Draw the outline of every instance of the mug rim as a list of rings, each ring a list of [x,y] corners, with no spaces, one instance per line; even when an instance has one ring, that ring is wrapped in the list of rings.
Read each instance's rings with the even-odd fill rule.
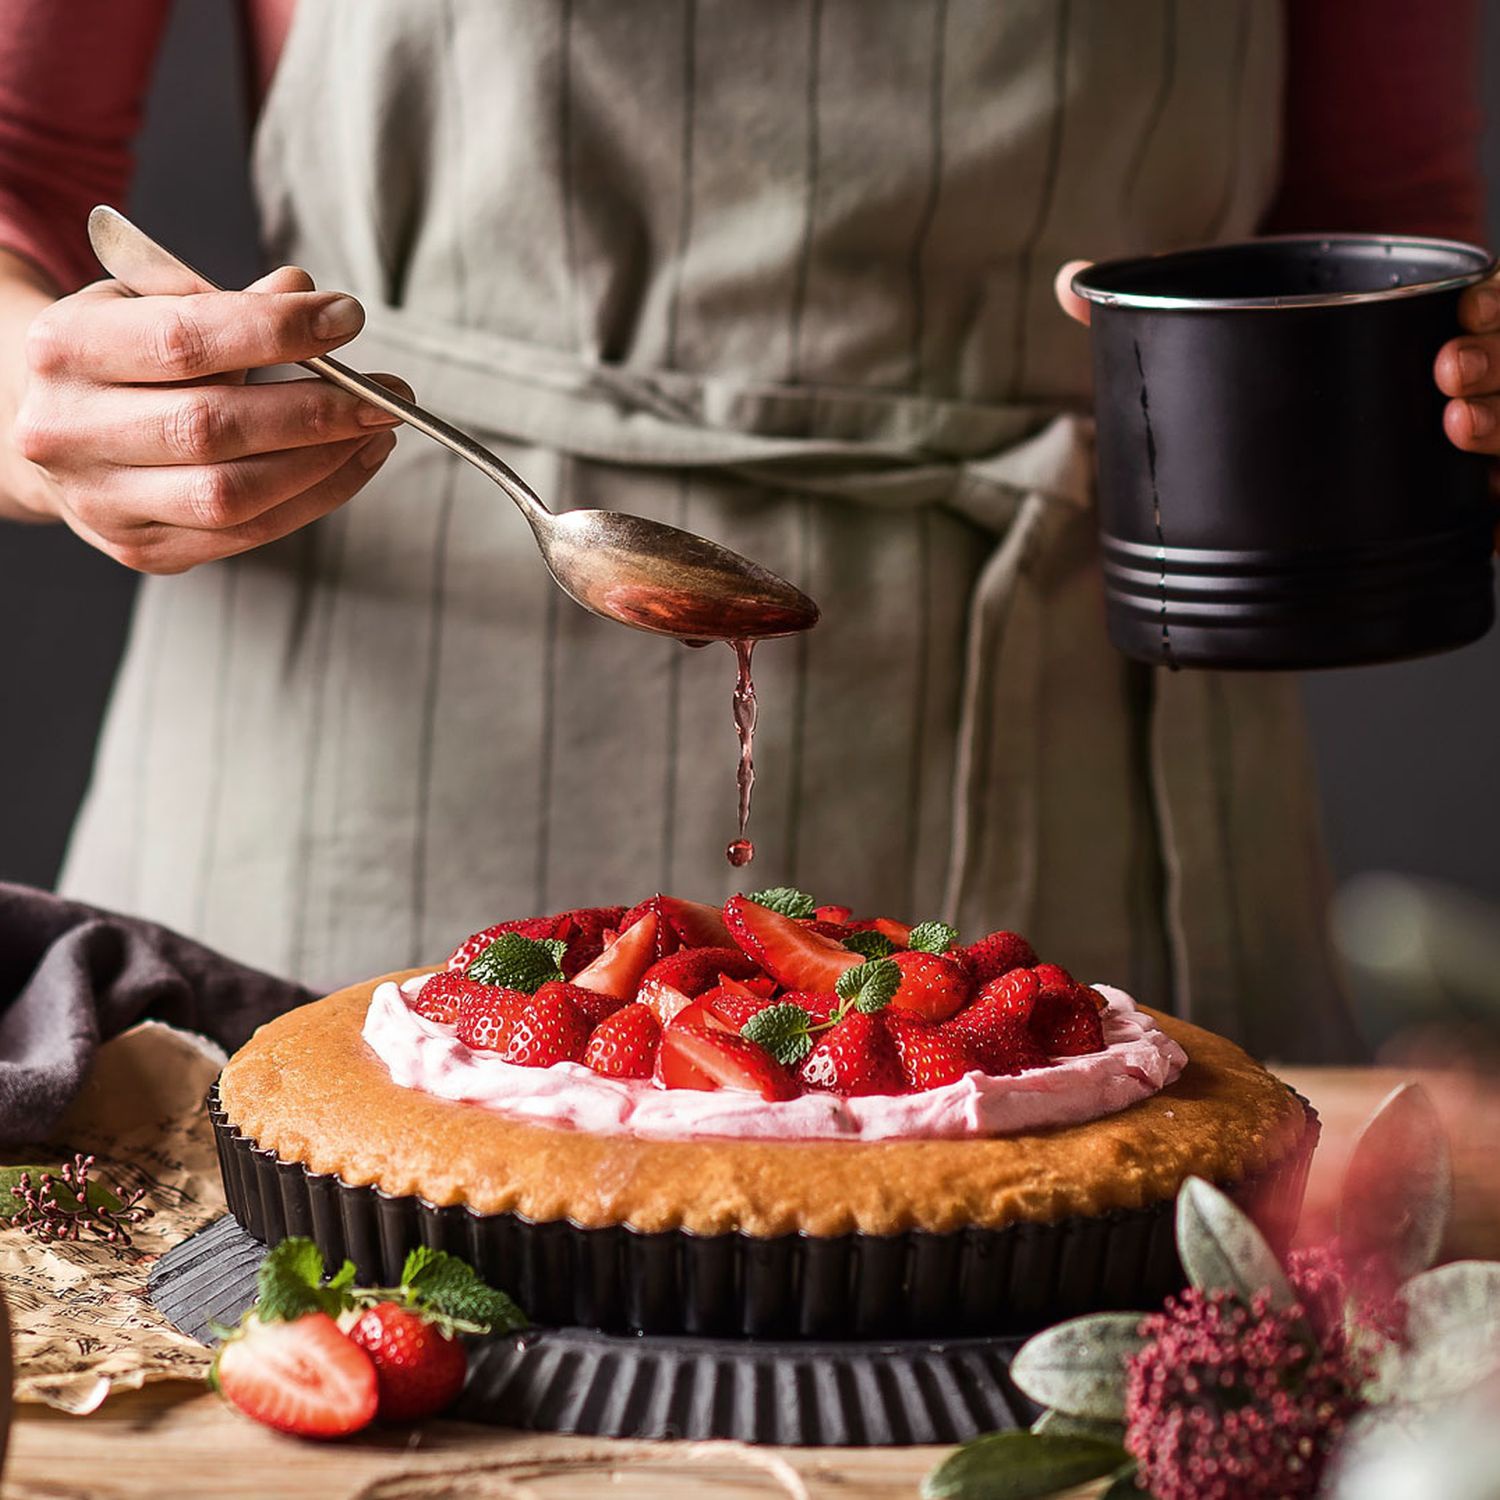
[[[1466,241],[1427,236],[1362,233],[1297,233],[1254,237],[1249,239],[1200,245],[1095,263],[1075,273],[1069,284],[1076,295],[1100,307],[1167,311],[1276,310],[1340,306],[1398,300],[1467,287],[1485,279],[1497,269],[1497,259],[1488,250]],[[1198,260],[1225,252],[1240,252],[1262,246],[1308,244],[1331,245],[1337,244],[1374,245],[1444,251],[1478,262],[1472,270],[1447,276],[1360,292],[1315,292],[1276,296],[1232,297],[1199,297],[1157,293],[1117,291],[1098,283],[1112,277],[1175,260]]]

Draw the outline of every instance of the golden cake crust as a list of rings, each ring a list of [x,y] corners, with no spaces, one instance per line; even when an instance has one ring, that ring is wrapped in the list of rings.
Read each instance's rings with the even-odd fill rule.
[[[444,1206],[463,1203],[482,1213],[516,1211],[536,1220],[568,1219],[585,1228],[626,1224],[640,1231],[745,1232],[764,1237],[798,1230],[817,1235],[986,1227],[1142,1207],[1171,1197],[1188,1174],[1231,1185],[1289,1157],[1301,1141],[1307,1114],[1287,1088],[1231,1042],[1187,1023],[1151,1012],[1190,1057],[1178,1082],[1125,1111],[1082,1125],[988,1139],[863,1142],[663,1141],[599,1135],[511,1120],[478,1106],[454,1103],[395,1085],[359,1032],[377,979],[350,987],[267,1023],[231,1060],[221,1077],[221,1100],[231,1123],[261,1146],[317,1172]]]

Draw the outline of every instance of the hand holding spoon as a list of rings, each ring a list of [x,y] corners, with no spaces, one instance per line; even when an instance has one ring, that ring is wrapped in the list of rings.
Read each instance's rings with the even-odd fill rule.
[[[302,362],[305,368],[403,420],[474,465],[504,491],[524,514],[552,577],[575,602],[596,615],[646,631],[692,642],[751,640],[791,634],[810,628],[820,616],[817,604],[784,579],[712,541],[664,523],[621,512],[587,509],[553,513],[514,470],[472,437],[335,359],[317,356]],[[89,238],[100,263],[125,290],[143,296],[187,295],[221,288],[166,249],[117,211],[100,205],[89,214]]]

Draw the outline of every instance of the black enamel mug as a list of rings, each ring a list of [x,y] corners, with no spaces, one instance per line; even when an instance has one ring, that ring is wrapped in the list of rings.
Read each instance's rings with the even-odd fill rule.
[[[1441,428],[1444,399],[1432,381],[1439,347],[1456,334],[1459,293],[1493,269],[1488,252],[1460,242],[1383,235],[1280,236],[1094,265],[1074,277],[1074,291],[1091,302],[1099,497],[1108,630],[1114,645],[1133,658],[1168,666],[1262,669],[1330,667],[1399,659],[1465,645],[1486,633],[1494,618],[1487,460],[1455,450]]]

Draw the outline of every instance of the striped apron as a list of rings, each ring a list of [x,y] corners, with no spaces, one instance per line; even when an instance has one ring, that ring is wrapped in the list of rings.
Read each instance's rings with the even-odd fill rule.
[[[319,0],[301,4],[258,131],[254,160],[268,252],[362,298],[370,321],[348,357],[407,377],[425,404],[474,430],[557,506],[620,507],[702,532],[789,576],[824,608],[814,633],[760,647],[756,865],[737,873],[723,859],[735,804],[730,653],[686,649],[588,617],[552,587],[523,519],[483,476],[412,432],[354,504],[288,540],[180,577],[146,579],[63,884],[70,893],[153,916],[247,960],[324,986],[426,959],[496,916],[635,898],[658,887],[712,900],[746,884],[791,883],[864,912],[948,916],[971,936],[1003,924],[1024,929],[1047,955],[1286,1059],[1336,1057],[1351,1039],[1326,945],[1318,815],[1293,678],[1165,672],[1125,661],[1106,645],[1090,488],[1087,337],[1054,307],[1051,274],[1069,255],[1107,256],[1250,232],[1275,186],[1281,63],[1277,5],[1132,0],[498,0]]]

